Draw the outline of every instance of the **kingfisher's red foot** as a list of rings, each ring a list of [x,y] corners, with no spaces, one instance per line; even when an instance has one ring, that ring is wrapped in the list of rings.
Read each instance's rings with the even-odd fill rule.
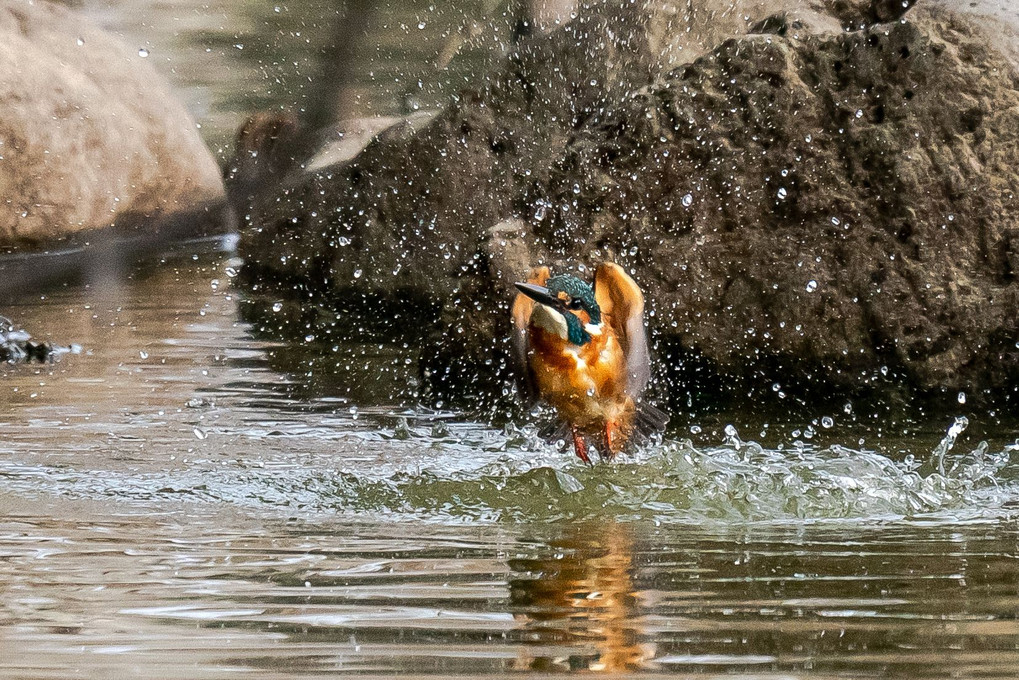
[[[614,458],[621,444],[622,440],[618,426],[612,420],[605,423],[605,453],[602,458],[610,461]]]
[[[572,428],[572,436],[576,454],[581,460],[590,465],[591,461],[587,453],[587,445],[583,437],[576,428]]]

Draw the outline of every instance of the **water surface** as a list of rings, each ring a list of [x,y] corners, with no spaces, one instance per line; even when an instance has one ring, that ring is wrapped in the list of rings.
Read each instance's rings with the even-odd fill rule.
[[[681,414],[666,440],[616,464],[588,468],[538,438],[528,418],[495,423],[415,404],[413,351],[397,343],[269,340],[240,319],[240,295],[230,284],[240,263],[211,244],[196,244],[118,279],[28,296],[3,309],[38,337],[83,348],[53,364],[0,367],[0,659],[0,676],[13,678],[120,677],[325,677],[339,673],[504,675],[531,672],[626,671],[637,675],[672,672],[760,677],[1013,677],[1019,654],[1018,474],[1013,434],[986,414],[966,413],[973,424],[943,441],[953,419],[912,426],[908,435],[839,413],[804,435],[823,414],[808,410],[765,427],[757,413]],[[981,427],[992,436],[986,447],[970,435]]]
[[[82,347],[54,364],[0,365],[0,678],[314,678],[340,674],[477,675],[589,672],[778,678],[887,677],[1014,677],[1019,660],[1019,462],[1015,428],[1000,414],[966,409],[939,415],[792,400],[767,409],[716,410],[704,394],[677,410],[666,440],[613,465],[588,468],[539,438],[529,417],[501,420],[419,405],[413,347],[372,337],[283,339],[248,325],[232,281],[241,263],[207,242],[116,276],[5,302],[1,310],[40,339]],[[177,85],[216,151],[225,156],[233,128],[253,109],[299,103],[329,4],[83,0],[82,10],[121,36]],[[469,57],[442,72],[434,60],[480,7],[408,2],[387,8],[356,71],[352,115],[397,114],[412,100],[433,106],[479,71]]]

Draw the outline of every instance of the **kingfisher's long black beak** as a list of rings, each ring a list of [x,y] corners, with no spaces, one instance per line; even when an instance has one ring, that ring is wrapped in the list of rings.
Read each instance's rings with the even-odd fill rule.
[[[552,295],[548,289],[542,286],[528,283],[518,283],[514,284],[520,292],[537,302],[553,308],[558,308],[562,306],[562,301]]]

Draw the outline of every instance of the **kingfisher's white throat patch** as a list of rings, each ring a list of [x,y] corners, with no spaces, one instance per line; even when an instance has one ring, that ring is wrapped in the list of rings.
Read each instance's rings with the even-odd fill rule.
[[[545,305],[539,303],[535,305],[531,318],[531,322],[538,327],[565,340],[568,339],[568,327],[565,317],[557,311]]]

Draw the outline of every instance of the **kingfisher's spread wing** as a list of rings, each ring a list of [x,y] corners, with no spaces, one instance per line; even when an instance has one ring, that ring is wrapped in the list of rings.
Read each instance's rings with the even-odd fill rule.
[[[619,340],[625,354],[628,374],[627,379],[627,392],[634,397],[639,397],[643,392],[650,376],[649,357],[643,316],[644,306],[643,294],[630,276],[619,266],[613,263],[602,263],[597,269],[595,275],[595,297],[603,315],[603,322],[608,324]]]
[[[521,386],[527,393],[534,394],[528,361],[528,349],[527,330],[529,322],[535,303],[532,299],[522,293],[518,293],[514,300],[511,311],[513,325],[512,336],[512,341],[514,356],[517,362],[518,374],[523,377]],[[529,273],[526,282],[544,287],[550,277],[550,270],[547,266],[534,267]]]

